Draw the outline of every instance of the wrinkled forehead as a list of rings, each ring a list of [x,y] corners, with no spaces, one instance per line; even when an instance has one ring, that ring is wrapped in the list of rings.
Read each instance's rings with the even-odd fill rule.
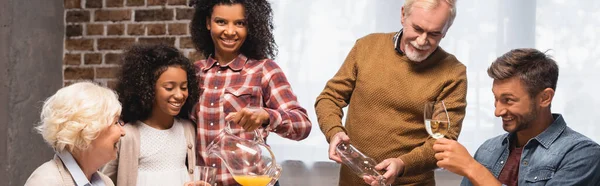
[[[413,24],[428,30],[434,30],[439,31],[446,32],[450,24],[450,8],[448,4],[440,2],[437,6],[433,7],[427,3],[419,1],[414,3],[411,8],[410,12],[406,18]]]

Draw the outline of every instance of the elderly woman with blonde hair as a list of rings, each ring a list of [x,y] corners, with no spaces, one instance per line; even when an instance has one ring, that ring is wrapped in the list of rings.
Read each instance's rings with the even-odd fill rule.
[[[107,163],[117,157],[116,145],[121,137],[125,135],[119,116],[121,112],[121,106],[115,93],[111,90],[89,82],[80,82],[60,89],[45,101],[41,113],[41,124],[36,128],[50,146],[55,150],[56,154],[53,159],[41,165],[29,177],[25,185],[58,185],[87,186],[114,186],[110,179],[97,170]]]

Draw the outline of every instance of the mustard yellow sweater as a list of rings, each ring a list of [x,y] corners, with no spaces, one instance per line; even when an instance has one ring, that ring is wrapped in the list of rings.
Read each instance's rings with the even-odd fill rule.
[[[452,55],[447,53],[440,47],[427,59],[420,63],[410,62],[406,56],[398,53],[394,49],[393,37],[394,33],[379,33],[366,36],[358,40],[348,55],[342,66],[333,78],[328,81],[323,91],[316,100],[315,107],[319,125],[328,140],[338,132],[346,132],[350,138],[350,142],[361,151],[379,162],[387,158],[400,157],[406,164],[404,171],[394,185],[435,185],[433,169],[437,167],[432,146],[435,140],[429,136],[425,129],[423,116],[424,104],[428,101],[444,101],[448,109],[451,126],[451,130],[446,138],[457,139],[465,113],[467,88],[466,67]],[[339,186],[367,185],[347,167],[342,165]],[[341,119],[344,113],[341,109],[349,105],[345,126],[342,125]]]

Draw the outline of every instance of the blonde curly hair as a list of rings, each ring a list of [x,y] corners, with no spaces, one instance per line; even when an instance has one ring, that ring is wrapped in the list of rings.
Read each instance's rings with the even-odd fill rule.
[[[36,129],[42,136],[45,141],[55,150],[59,152],[66,150],[70,152],[87,149],[92,141],[97,138],[100,132],[115,122],[115,118],[119,116],[121,112],[121,105],[113,91],[109,89],[90,82],[79,82],[60,89],[52,96],[45,100],[40,116],[41,120],[40,124]]]

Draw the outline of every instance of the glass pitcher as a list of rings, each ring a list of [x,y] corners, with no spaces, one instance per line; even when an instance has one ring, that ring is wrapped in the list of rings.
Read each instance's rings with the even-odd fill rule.
[[[235,130],[236,132],[231,128],[231,122],[227,122],[227,126],[220,133],[210,144],[207,148],[209,156],[216,156],[222,160],[231,174],[238,183],[244,186],[273,186],[277,181],[281,172],[281,167],[277,164],[273,153],[269,147],[265,144],[259,129],[254,131],[255,135],[254,140],[248,140],[235,135],[236,134],[244,131],[242,130]]]

